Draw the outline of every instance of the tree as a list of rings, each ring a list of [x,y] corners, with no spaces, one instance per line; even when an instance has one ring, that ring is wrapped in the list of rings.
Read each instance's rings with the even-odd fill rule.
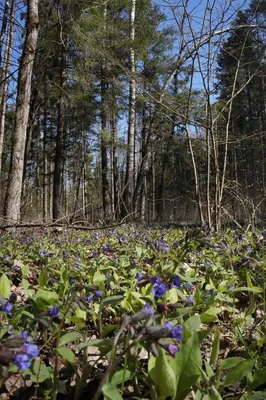
[[[29,107],[31,91],[31,79],[32,75],[34,58],[37,44],[39,25],[38,12],[39,0],[28,0],[27,9],[27,27],[25,41],[19,69],[18,84],[15,119],[13,138],[12,154],[8,184],[5,202],[5,207],[4,214],[8,221],[18,222],[20,218],[20,213],[23,175],[24,157],[26,138],[27,126],[29,114]]]

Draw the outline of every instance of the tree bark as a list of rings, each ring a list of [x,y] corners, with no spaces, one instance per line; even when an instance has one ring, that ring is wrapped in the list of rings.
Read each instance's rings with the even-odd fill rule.
[[[65,106],[62,91],[65,85],[66,81],[66,49],[62,43],[61,54],[61,65],[60,80],[61,94],[58,106],[57,128],[56,145],[55,155],[54,170],[53,195],[53,221],[60,219],[61,215],[61,178],[62,174],[63,154],[63,143],[65,127]]]
[[[14,33],[14,17],[16,0],[13,0],[11,4],[10,19],[7,37],[7,42],[5,52],[4,60],[4,64],[0,74],[0,81],[1,79],[0,86],[0,173],[2,168],[2,161],[4,138],[5,127],[6,105],[8,90],[8,76],[10,72],[10,62],[12,50],[13,37]],[[2,50],[0,49],[0,55]],[[6,5],[8,2],[6,0]]]
[[[129,96],[129,110],[128,133],[127,163],[126,168],[125,190],[124,193],[124,210],[123,214],[125,215],[132,212],[133,199],[134,187],[134,168],[135,156],[134,152],[135,148],[135,138],[136,116],[136,82],[135,75],[136,71],[135,56],[134,42],[135,38],[135,24],[136,4],[136,0],[131,0],[130,27],[130,37],[131,41],[130,58],[130,69],[131,75],[130,79]]]
[[[24,158],[26,140],[27,126],[29,114],[29,107],[31,91],[31,82],[34,60],[38,37],[39,24],[38,13],[39,0],[28,0],[27,17],[27,29],[23,52],[20,65],[18,80],[18,88],[16,104],[15,120],[13,138],[13,142],[11,160],[9,175],[8,186],[5,200],[4,215],[9,221],[18,222],[20,218],[21,198],[23,174]]]
[[[5,34],[8,23],[8,17],[10,4],[10,0],[6,0],[5,3],[4,11],[3,16],[1,29],[0,34],[0,69],[2,66],[2,53],[4,41]],[[0,77],[1,79],[1,75],[0,73]],[[11,13],[10,14],[11,16]]]

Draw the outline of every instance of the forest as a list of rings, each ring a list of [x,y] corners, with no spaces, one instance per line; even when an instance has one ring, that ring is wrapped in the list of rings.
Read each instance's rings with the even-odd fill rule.
[[[0,400],[259,400],[266,400],[266,132],[266,0],[0,0]]]
[[[179,222],[185,220],[207,224],[217,230],[227,221],[255,223],[265,219],[265,33],[266,3],[262,1],[241,2],[233,1],[152,1],[148,0],[122,1],[29,1],[7,0],[1,5],[0,64],[0,111],[1,219],[3,224],[24,223],[76,223],[84,225],[114,221]]]

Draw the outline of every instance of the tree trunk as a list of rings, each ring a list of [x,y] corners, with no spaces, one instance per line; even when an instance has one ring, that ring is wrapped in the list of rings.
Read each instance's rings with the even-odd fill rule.
[[[104,60],[101,67],[101,168],[102,190],[103,217],[107,221],[110,217],[110,205],[109,192],[108,169],[108,163],[107,140],[107,114],[106,95],[106,91],[108,86],[107,81],[106,71],[105,60]],[[104,30],[106,30],[107,7],[105,3],[104,8]]]
[[[134,188],[134,166],[135,156],[134,152],[135,138],[136,114],[136,82],[135,75],[136,71],[135,58],[134,42],[135,38],[135,22],[136,4],[136,0],[131,0],[130,27],[130,37],[131,41],[130,58],[130,72],[129,103],[129,110],[128,133],[128,142],[127,155],[126,176],[125,182],[124,201],[124,210],[123,214],[125,215],[133,211],[132,204]]]
[[[54,171],[53,194],[53,221],[60,219],[61,215],[61,178],[62,174],[63,154],[63,144],[65,125],[65,106],[63,98],[63,94],[61,90],[60,102],[59,100],[58,107],[57,132],[56,141],[55,159],[54,166]],[[63,44],[62,46],[61,53],[61,63],[60,82],[60,86],[63,91],[66,81],[66,50]]]
[[[5,3],[4,11],[2,20],[2,24],[0,34],[0,69],[1,71],[2,63],[2,53],[4,41],[5,34],[8,22],[8,16],[9,12],[10,0],[6,0]],[[1,73],[0,76],[0,80],[2,80],[1,77]]]
[[[24,157],[26,140],[27,126],[29,114],[29,107],[31,91],[31,81],[35,52],[37,44],[39,20],[38,19],[38,10],[39,0],[28,0],[27,21],[27,29],[23,52],[20,65],[18,80],[18,89],[16,105],[15,119],[11,160],[8,185],[5,201],[4,214],[8,221],[18,222],[20,218],[21,196],[23,175]]]
[[[4,64],[0,76],[0,135],[0,173],[2,168],[2,159],[4,139],[5,125],[6,107],[6,103],[8,91],[8,76],[10,73],[10,62],[12,50],[13,37],[14,33],[14,17],[16,0],[13,0],[11,4],[10,17],[9,27],[7,37],[7,42],[6,46],[4,60]],[[0,55],[2,50],[0,49]],[[8,2],[6,0],[6,5]],[[1,62],[0,65],[1,68]]]

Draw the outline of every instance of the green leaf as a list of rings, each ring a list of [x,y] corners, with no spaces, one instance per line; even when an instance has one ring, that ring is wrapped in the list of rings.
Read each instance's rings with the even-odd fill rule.
[[[43,361],[39,359],[34,359],[31,369],[31,373],[30,376],[32,381],[34,382],[38,382],[40,383],[51,378],[52,374],[53,371],[51,367],[47,367]]]
[[[211,378],[214,374],[214,372],[209,363],[205,360],[204,359],[204,363],[206,372],[208,378]]]
[[[120,303],[124,298],[125,297],[121,295],[118,295],[114,296],[110,296],[105,298],[102,303],[103,305],[116,304]]]
[[[7,278],[6,274],[2,274],[2,275],[0,279],[0,296],[7,299],[10,294],[10,288],[11,288],[9,279]]]
[[[209,309],[204,312],[204,314],[211,315],[215,315],[219,314],[222,310],[221,308],[214,307],[210,307]]]
[[[175,373],[169,362],[169,357],[167,357],[164,350],[160,347],[158,347],[158,353],[159,353],[157,357],[151,356],[148,363],[148,368],[149,374],[155,385],[158,395],[163,398],[168,396],[171,397],[175,396],[177,384],[176,386],[176,378]]]
[[[261,385],[265,383],[266,381],[266,368],[263,368],[263,369],[255,371],[253,376],[253,380],[251,384],[251,390],[252,390]]]
[[[40,286],[40,287],[44,287],[46,284],[48,280],[48,275],[46,271],[44,270],[42,271],[41,272],[38,278],[38,282]]]
[[[57,354],[61,355],[64,359],[70,363],[73,363],[75,359],[75,355],[69,348],[65,347],[57,347],[56,350]]]
[[[87,314],[86,311],[80,309],[76,309],[75,313],[76,317],[85,321],[86,321]]]
[[[124,382],[129,380],[132,379],[132,375],[133,375],[131,371],[122,369],[122,370],[115,372],[111,379],[111,383],[114,385],[118,385],[123,383]]]
[[[192,332],[197,330],[200,329],[200,324],[201,322],[200,315],[193,315],[193,316],[187,319],[185,323],[185,327],[188,331]]]
[[[59,342],[59,346],[61,346],[66,344],[70,342],[73,342],[81,338],[83,336],[78,332],[69,332],[71,333],[67,333],[60,338]]]
[[[58,294],[56,292],[42,289],[41,287],[36,294],[36,299],[39,298],[41,298],[45,300],[50,304],[51,304],[55,303],[58,299]]]
[[[107,400],[123,400],[123,399],[120,393],[116,387],[116,386],[111,383],[108,383],[104,385],[102,389],[102,393],[104,394],[104,399]]]
[[[265,400],[266,396],[266,391],[262,391],[264,392],[255,392],[254,395],[253,393],[251,397],[249,397],[249,400]]]
[[[254,365],[255,361],[256,360],[249,359],[251,360],[246,360],[241,362],[231,369],[226,375],[223,386],[229,386],[234,384],[238,382],[251,371]]]
[[[234,367],[246,359],[242,358],[243,357],[232,357],[230,358],[229,358],[222,360],[220,365],[222,369],[229,369]]]
[[[191,387],[196,383],[200,374],[199,370],[197,365],[202,366],[202,361],[200,349],[200,341],[197,333],[194,331],[190,338],[181,342],[180,347],[180,351],[176,355],[175,360],[171,359],[170,363],[175,372],[177,380],[177,388],[175,400],[180,400],[184,399],[189,392]]]
[[[106,278],[104,274],[100,274],[102,273],[100,271],[96,271],[93,277],[93,284],[97,284],[105,282]]]
[[[216,319],[217,319],[215,315],[213,315],[203,314],[205,313],[201,314],[201,322],[203,323],[207,323],[216,321]]]
[[[25,276],[29,274],[30,270],[29,266],[28,265],[25,265],[21,266],[22,275]]]
[[[144,250],[144,249],[138,246],[136,246],[135,249],[135,251],[137,255],[138,259],[140,259]]]
[[[211,364],[215,363],[218,359],[220,346],[220,332],[218,328],[215,333],[214,340],[213,342],[211,354],[210,361]]]
[[[253,286],[254,287],[239,287],[233,290],[232,292],[238,292],[247,291],[255,293],[259,293],[263,292],[263,289],[262,288]]]
[[[105,325],[103,328],[102,336],[106,336],[107,335],[111,332],[116,329],[119,329],[120,325],[118,324],[111,324],[109,325]]]

